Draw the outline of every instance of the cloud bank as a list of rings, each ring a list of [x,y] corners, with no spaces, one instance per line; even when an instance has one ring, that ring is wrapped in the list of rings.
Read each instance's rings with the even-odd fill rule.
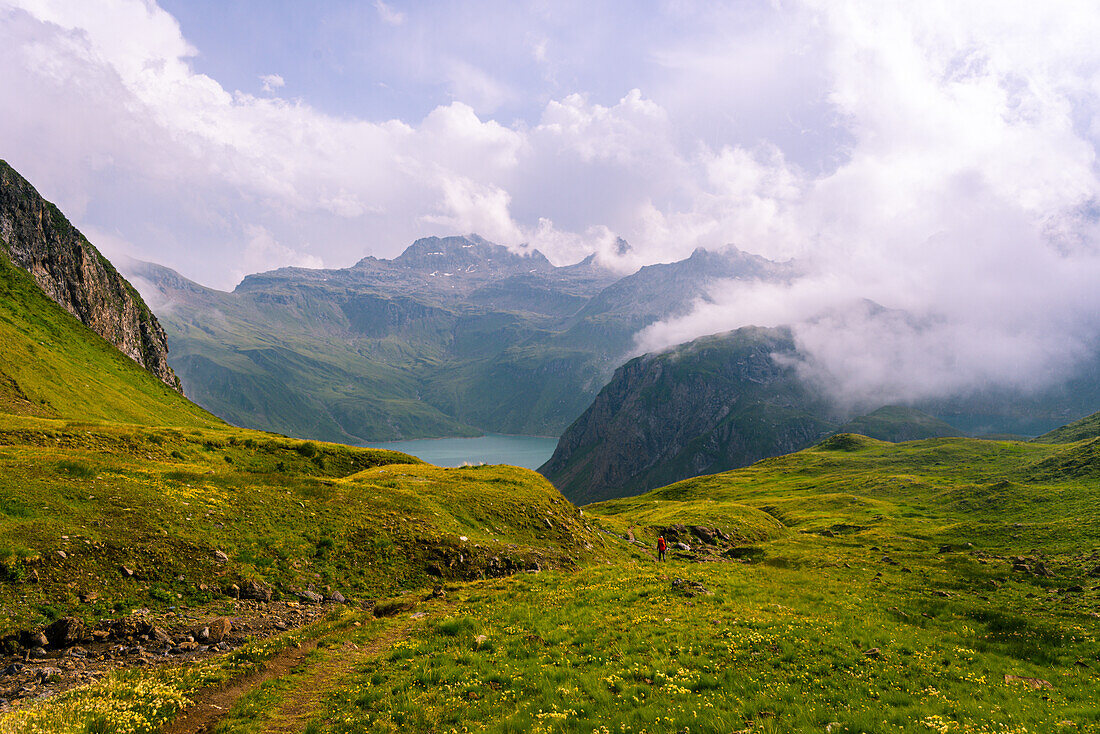
[[[629,38],[653,37],[649,49],[615,48],[616,33],[634,33],[624,18],[590,17],[606,36],[570,46],[572,22],[555,21],[540,4],[479,4],[477,16],[501,18],[500,45],[514,44],[541,76],[521,82],[454,47],[422,74],[450,96],[417,120],[334,114],[286,94],[281,75],[262,74],[263,96],[230,89],[193,68],[197,53],[174,18],[151,0],[0,0],[0,101],[0,152],[110,252],[163,262],[206,284],[229,288],[248,272],[288,265],[343,267],[368,254],[392,257],[418,235],[474,232],[513,247],[538,247],[559,264],[593,253],[622,271],[730,244],[774,258],[798,257],[812,274],[790,286],[721,286],[691,314],[639,334],[639,349],[654,349],[745,324],[795,324],[807,374],[847,399],[910,400],[988,383],[1029,388],[1054,383],[1089,359],[1100,332],[1097,144],[1100,139],[1100,12],[1092,2],[1071,0],[1055,5],[991,1],[888,4],[861,0],[662,4],[647,11],[665,32],[640,31]],[[425,22],[421,10],[378,1],[369,11],[389,33],[413,33]],[[582,66],[608,69],[606,78],[570,88]],[[493,114],[518,108],[534,111],[511,120]],[[614,244],[621,235],[633,245],[625,255]],[[586,12],[565,3],[555,13]]]
[[[795,175],[784,189],[792,195],[764,195],[778,219],[772,230],[799,244],[813,274],[792,286],[720,287],[688,317],[652,326],[638,338],[641,350],[654,349],[741,324],[794,324],[806,374],[852,405],[925,399],[991,385],[1032,391],[1057,383],[1084,367],[1094,370],[1100,323],[1100,266],[1096,112],[1100,109],[1100,49],[1087,40],[1098,31],[1096,10],[1082,5],[1045,9],[1011,3],[921,4],[908,8],[855,2],[822,4],[816,13],[831,41],[824,59],[831,77],[831,99],[854,137],[844,162],[824,176]],[[887,308],[869,308],[866,298]]]

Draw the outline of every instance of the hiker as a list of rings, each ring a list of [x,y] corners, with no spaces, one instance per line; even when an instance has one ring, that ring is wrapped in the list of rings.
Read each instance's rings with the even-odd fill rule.
[[[667,546],[665,540],[662,535],[657,541],[658,561],[664,561]]]

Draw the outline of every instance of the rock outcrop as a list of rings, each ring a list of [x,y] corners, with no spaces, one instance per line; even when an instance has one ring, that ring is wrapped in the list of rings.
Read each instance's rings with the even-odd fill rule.
[[[14,264],[31,274],[38,286],[53,300],[102,337],[173,389],[182,391],[179,381],[167,361],[168,349],[164,330],[139,294],[66,218],[55,206],[41,197],[35,188],[5,162],[0,159],[0,248]]]

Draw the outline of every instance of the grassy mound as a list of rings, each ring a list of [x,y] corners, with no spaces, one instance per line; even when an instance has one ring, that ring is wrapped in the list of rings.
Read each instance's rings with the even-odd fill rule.
[[[468,578],[506,574],[532,565],[565,567],[599,552],[604,542],[550,484],[532,471],[495,465],[441,470],[395,452],[295,440],[229,427],[184,430],[72,423],[36,418],[9,418],[0,433],[0,617],[5,628],[38,624],[68,612],[87,617],[107,616],[133,608],[199,603],[224,596],[229,586],[257,579],[285,597],[312,584],[354,596],[378,594],[438,578]],[[92,591],[99,596],[81,605]]]

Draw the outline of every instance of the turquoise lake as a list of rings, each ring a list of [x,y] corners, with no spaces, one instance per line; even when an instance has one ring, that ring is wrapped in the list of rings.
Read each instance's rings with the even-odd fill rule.
[[[550,458],[558,442],[558,438],[548,437],[488,434],[477,438],[422,439],[365,444],[370,447],[387,449],[411,454],[429,463],[446,467],[460,466],[466,463],[505,464],[536,469]]]

